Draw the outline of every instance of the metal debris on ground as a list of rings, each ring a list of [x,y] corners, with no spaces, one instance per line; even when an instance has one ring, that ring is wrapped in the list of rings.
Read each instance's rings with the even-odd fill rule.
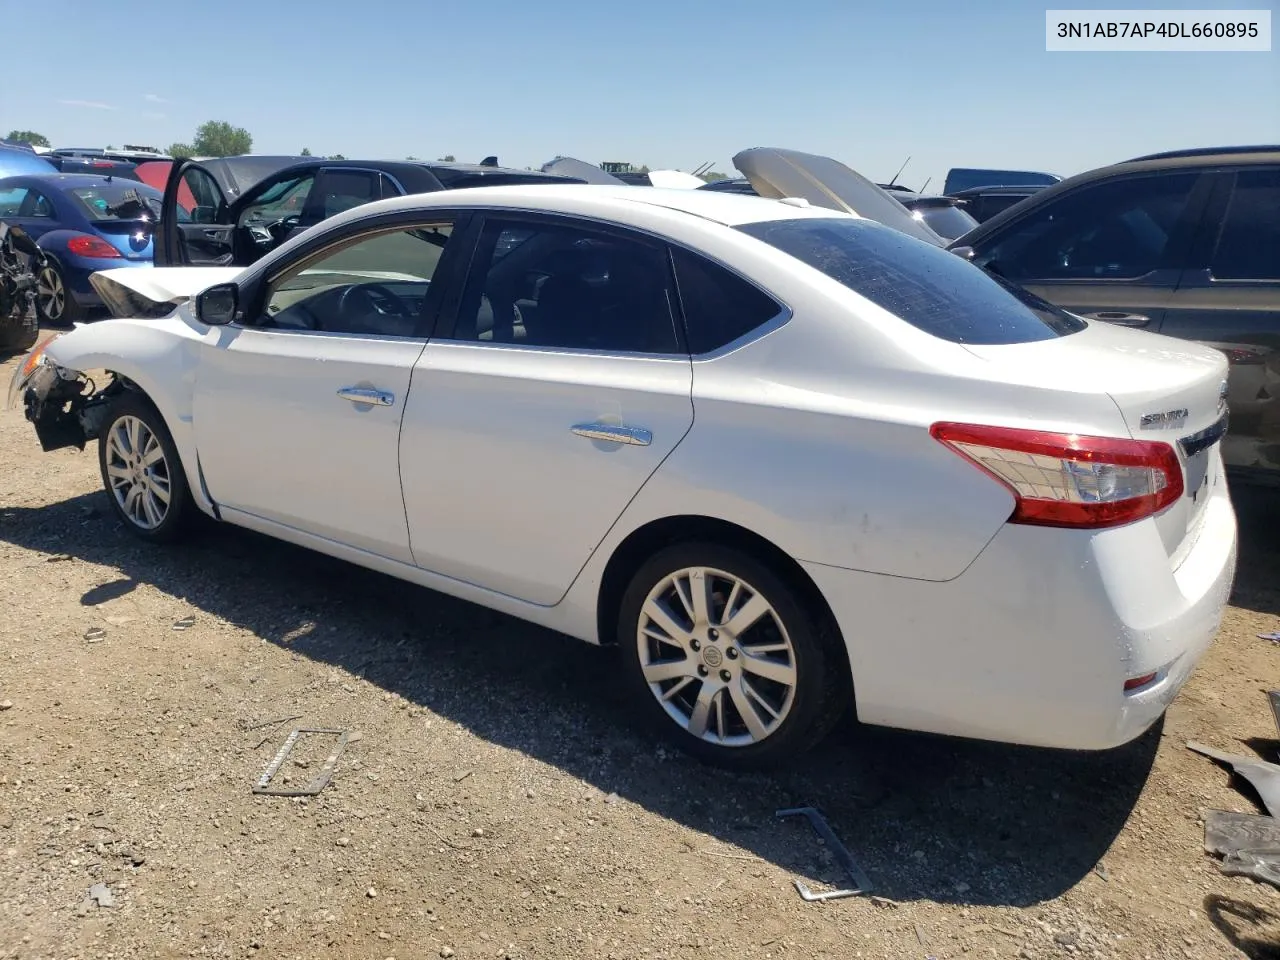
[[[99,642],[105,638],[106,632],[103,628],[95,627],[90,629],[84,634],[84,639],[91,643]]]
[[[1280,690],[1271,690],[1267,694],[1273,715],[1278,733],[1280,733]]]
[[[1269,640],[1270,641],[1280,643],[1280,631],[1276,631],[1257,635],[1259,639]]]
[[[1225,753],[1193,741],[1187,741],[1188,748],[1232,767],[1236,774],[1244,778],[1252,784],[1261,798],[1264,806],[1273,817],[1280,816],[1280,765],[1267,762],[1256,758]]]
[[[95,902],[99,907],[108,908],[115,906],[115,900],[113,895],[107,885],[102,883],[97,883],[89,888],[86,898],[86,903]]]
[[[176,621],[173,625],[173,630],[178,631],[183,631],[188,629],[194,625],[196,621],[195,616],[188,616]]]
[[[315,796],[328,784],[336,767],[336,763],[350,739],[348,731],[336,729],[314,728],[295,728],[289,735],[282,746],[269,763],[253,788],[253,794],[288,797]],[[302,736],[307,734],[332,736],[337,738],[333,749],[313,780],[303,788],[271,786],[271,781]]]
[[[1280,819],[1253,814],[1241,814],[1211,809],[1206,817],[1204,846],[1207,853],[1221,855],[1220,871],[1227,875],[1243,875],[1280,886]]]
[[[775,815],[779,819],[797,816],[805,816],[813,829],[825,843],[828,849],[853,882],[853,888],[833,890],[815,894],[798,878],[793,879],[793,884],[803,900],[807,902],[819,902],[869,893],[872,888],[870,881],[832,830],[818,810],[812,806],[778,810]]]
[[[302,718],[302,715],[293,715],[280,718],[272,719],[249,725],[242,727],[247,732],[265,728],[270,726],[274,726]]]

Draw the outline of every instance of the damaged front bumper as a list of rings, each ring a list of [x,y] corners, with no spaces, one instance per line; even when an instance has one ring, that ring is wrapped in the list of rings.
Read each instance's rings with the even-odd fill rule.
[[[83,451],[87,443],[99,435],[111,398],[120,388],[114,379],[103,389],[99,390],[95,382],[82,373],[59,366],[47,356],[46,350],[56,337],[36,345],[22,360],[11,380],[6,406],[10,409],[22,404],[27,421],[33,424],[42,449],[46,452],[72,446]]]

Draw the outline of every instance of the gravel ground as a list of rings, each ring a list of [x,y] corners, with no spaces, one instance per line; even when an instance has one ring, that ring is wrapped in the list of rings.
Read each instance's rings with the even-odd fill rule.
[[[1256,636],[1280,628],[1280,491],[1237,493],[1243,537],[1240,579],[1221,636],[1160,727],[1122,750],[1083,756],[848,727],[793,771],[743,777],[705,768],[638,735],[620,696],[611,654],[424,590],[238,530],[212,527],[190,544],[165,550],[136,544],[113,518],[97,480],[95,452],[42,454],[18,410],[0,414],[0,957],[534,958],[941,958],[962,957],[1218,958],[1280,956],[1280,890],[1220,874],[1201,848],[1204,809],[1258,810],[1225,770],[1183,748],[1189,737],[1237,752],[1275,753],[1275,732],[1262,690],[1280,686],[1280,647]],[[254,796],[250,788],[294,724],[353,731],[330,786],[312,800]],[[873,880],[876,896],[807,905],[790,885],[798,873],[815,884],[840,880],[833,861],[803,823],[773,820],[779,807],[817,804]],[[306,740],[278,776],[298,785],[313,777],[327,750]]]

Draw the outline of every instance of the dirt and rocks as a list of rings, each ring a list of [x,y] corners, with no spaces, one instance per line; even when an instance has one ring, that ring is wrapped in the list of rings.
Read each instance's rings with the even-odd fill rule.
[[[1280,628],[1280,491],[1238,493],[1243,541],[1238,585],[1220,638],[1160,727],[1126,748],[1097,756],[1056,753],[849,727],[795,769],[772,775],[734,775],[705,768],[639,734],[621,696],[612,655],[486,611],[245,532],[213,527],[181,548],[157,549],[134,542],[114,519],[98,483],[94,451],[43,454],[18,411],[0,412],[0,958],[518,958],[1115,958],[1149,960],[1280,956],[1280,890],[1221,874],[1202,850],[1203,810],[1258,810],[1221,767],[1184,749],[1186,739],[1274,757],[1276,732],[1262,691],[1280,686],[1280,645],[1257,637]],[[315,798],[256,797],[250,789],[294,725],[352,731],[331,783]],[[840,881],[835,862],[803,821],[775,821],[778,808],[818,805],[874,882],[876,895],[808,905],[791,886],[796,874],[815,884]],[[316,775],[331,742],[307,738],[275,778],[299,786]]]

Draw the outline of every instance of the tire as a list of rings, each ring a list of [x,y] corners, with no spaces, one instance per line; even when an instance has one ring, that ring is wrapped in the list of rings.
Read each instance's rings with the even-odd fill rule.
[[[197,512],[175,444],[162,417],[146,396],[127,390],[114,402],[99,438],[99,466],[104,487],[117,516],[134,535],[149,542],[173,542],[185,533],[192,515]],[[137,452],[132,449],[135,443],[141,448]],[[168,503],[162,498],[167,491]]]
[[[852,701],[852,687],[840,659],[844,650],[822,616],[814,612],[788,580],[748,551],[713,543],[690,542],[665,548],[639,568],[622,598],[617,631],[619,648],[638,708],[679,748],[713,764],[740,770],[781,766],[819,743],[839,720]],[[700,574],[710,609],[703,617],[688,600]],[[735,616],[724,616],[730,600],[739,623],[731,632]],[[699,702],[707,704],[705,728],[699,714]]]
[[[66,327],[83,320],[87,312],[74,298],[66,284],[61,266],[50,258],[45,267],[41,269],[37,277],[37,313],[41,323],[49,326]]]
[[[20,315],[0,318],[0,356],[11,354],[22,354],[31,349],[37,343],[39,335],[39,325],[34,309],[28,308]]]

